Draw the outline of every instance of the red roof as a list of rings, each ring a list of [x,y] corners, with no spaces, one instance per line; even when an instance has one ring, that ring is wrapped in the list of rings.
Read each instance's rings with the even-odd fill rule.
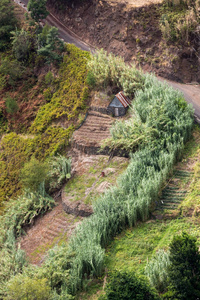
[[[122,91],[120,92],[119,92],[116,96],[121,103],[125,108],[129,106],[130,104],[130,100],[126,97]]]

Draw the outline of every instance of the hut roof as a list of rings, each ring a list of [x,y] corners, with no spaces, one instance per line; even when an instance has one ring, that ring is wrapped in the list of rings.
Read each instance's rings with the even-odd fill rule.
[[[125,108],[129,106],[130,105],[130,101],[124,94],[122,90],[121,92],[120,92],[117,94],[116,95],[117,98]]]

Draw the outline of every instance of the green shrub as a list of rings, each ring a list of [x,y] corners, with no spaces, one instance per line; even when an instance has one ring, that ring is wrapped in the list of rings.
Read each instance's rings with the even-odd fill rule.
[[[21,29],[20,31],[16,30],[12,32],[12,51],[16,59],[21,62],[27,63],[31,56],[36,50],[36,37],[35,33],[28,30]]]
[[[14,60],[10,60],[10,58],[6,58],[1,60],[0,71],[0,73],[1,75],[6,77],[6,85],[14,87],[15,86],[16,86],[18,80],[22,79],[24,71],[24,67],[22,67],[18,61]],[[5,83],[4,84],[5,86]]]
[[[49,300],[50,298],[50,292],[51,290],[47,283],[47,279],[44,278],[40,279],[34,279],[29,277],[25,275],[21,275],[16,276],[12,279],[10,281],[8,285],[7,299],[24,300],[28,300],[26,299],[33,300]]]
[[[2,231],[2,220],[1,218],[0,231],[1,232],[0,239],[0,263],[1,267],[0,278],[0,298],[3,299],[7,294],[8,289],[7,288],[7,283],[10,279],[12,277],[20,273],[27,264],[24,251],[20,249],[20,246],[17,246],[16,241],[14,234],[12,230]]]
[[[96,84],[96,80],[94,75],[90,70],[87,75],[87,84],[92,88],[94,88]]]
[[[134,273],[122,272],[118,272],[116,271],[115,273],[110,275],[105,290],[105,296],[99,298],[99,299],[112,300],[154,300],[159,299],[158,295],[156,293],[144,279],[137,277]]]
[[[17,19],[14,14],[14,6],[13,6],[11,1],[9,0],[1,0],[0,5],[0,51],[1,51],[7,48],[9,45],[11,33],[12,29],[13,31],[18,24],[18,23]]]
[[[173,292],[173,298],[168,297],[167,299],[198,299],[200,296],[200,285],[199,281],[200,271],[200,255],[199,250],[197,244],[197,239],[183,232],[181,236],[174,236],[169,248],[169,256],[171,264],[170,264],[168,273],[169,279],[169,292]],[[166,296],[170,294],[167,292]]]
[[[45,76],[45,81],[46,85],[51,85],[53,83],[54,79],[54,77],[51,71],[49,71]]]
[[[63,183],[71,177],[71,160],[66,158],[66,157],[59,155],[57,157],[55,156],[51,158],[50,159],[48,162],[49,167],[49,171],[47,175],[47,181],[48,191],[51,192],[62,187]]]
[[[167,289],[166,288],[168,284],[167,280],[168,278],[168,273],[167,275],[169,264],[170,266],[169,253],[164,251],[165,250],[159,250],[156,254],[148,263],[145,270],[145,274],[147,275],[149,279],[151,284],[160,292],[162,292]]]
[[[23,228],[24,226],[32,223],[35,217],[45,212],[50,209],[55,205],[55,201],[50,196],[45,193],[44,189],[34,193],[27,190],[20,196],[14,200],[10,200],[5,209],[5,212],[1,220],[1,226],[3,226],[4,230],[13,230],[15,236],[20,236],[23,232]]]
[[[33,156],[29,162],[25,163],[25,164],[21,170],[21,174],[20,178],[24,188],[34,192],[38,191],[41,185],[42,183],[43,185],[47,176],[48,171],[48,167],[47,163],[38,161],[34,156]]]
[[[19,108],[17,103],[15,99],[14,99],[9,96],[10,97],[7,97],[5,101],[6,109],[7,113],[11,114],[15,114],[17,112]]]
[[[144,78],[142,72],[136,69],[135,66],[128,67],[124,62],[124,60],[120,57],[116,57],[112,54],[107,55],[107,53],[102,49],[96,52],[93,56],[88,62],[89,73],[88,74],[88,79],[90,84],[94,84],[100,88],[110,86],[117,88],[124,91],[131,99],[133,97],[136,90],[143,87],[142,86]]]
[[[50,65],[52,63],[58,63],[62,62],[64,49],[65,49],[64,44],[64,43],[58,36],[58,29],[55,27],[48,27],[47,34],[46,32],[46,28],[42,29],[45,30],[46,36],[42,33],[42,47],[39,46],[41,46],[40,37],[40,33],[38,36],[39,45],[38,54],[39,55],[43,56],[48,64]]]

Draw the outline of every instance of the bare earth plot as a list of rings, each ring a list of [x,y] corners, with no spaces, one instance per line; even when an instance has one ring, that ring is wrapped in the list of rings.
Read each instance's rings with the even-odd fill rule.
[[[21,243],[21,247],[26,253],[28,259],[30,263],[34,264],[38,264],[38,265],[42,263],[48,250],[55,246],[57,244],[61,244],[66,241],[82,218],[67,214],[63,210],[61,200],[59,200],[56,207],[54,207],[52,211],[47,212],[44,216],[40,216],[36,221],[33,227],[27,230],[27,234],[21,238],[20,243]]]

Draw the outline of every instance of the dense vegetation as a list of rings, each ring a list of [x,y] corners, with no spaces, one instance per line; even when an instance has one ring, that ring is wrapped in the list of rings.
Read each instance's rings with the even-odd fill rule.
[[[40,108],[33,123],[29,129],[29,133],[24,136],[14,133],[9,133],[2,138],[1,145],[2,152],[0,154],[0,169],[3,179],[0,183],[0,201],[4,200],[8,197],[14,196],[19,194],[21,189],[21,182],[19,179],[19,173],[25,162],[29,161],[33,154],[38,160],[43,160],[50,156],[63,152],[69,144],[69,140],[75,128],[79,113],[83,111],[86,107],[88,91],[86,80],[86,59],[89,55],[72,46],[68,45],[66,49],[67,53],[64,57],[64,60],[60,67],[59,75],[56,79],[49,72],[47,79],[52,77],[51,81],[44,93],[46,96],[48,93],[48,102]],[[62,120],[60,124],[58,120]]]
[[[76,254],[73,262],[69,284],[74,292],[81,287],[83,282],[85,273],[93,274],[93,276],[98,276],[103,272],[104,252],[103,248],[109,243],[110,239],[128,225],[133,226],[139,220],[144,221],[148,216],[150,208],[156,199],[161,188],[167,177],[172,169],[174,163],[179,156],[185,142],[189,138],[193,122],[191,109],[186,105],[179,92],[175,91],[166,85],[159,82],[152,76],[146,74],[143,90],[139,90],[136,95],[133,107],[138,116],[143,123],[156,129],[159,128],[159,135],[151,142],[143,146],[133,155],[127,170],[119,179],[118,186],[109,190],[98,200],[93,204],[94,213],[90,219],[84,221],[78,229],[76,233],[71,239],[69,245],[69,249]],[[152,110],[152,115],[148,113]]]
[[[133,154],[129,165],[126,171],[121,177],[118,182],[118,187],[111,188],[93,204],[94,214],[89,218],[83,221],[70,240],[68,247],[62,247],[51,251],[49,258],[41,270],[35,269],[35,277],[48,278],[48,283],[52,289],[56,289],[60,295],[73,294],[83,286],[86,279],[86,274],[95,277],[101,275],[103,271],[105,255],[103,249],[115,235],[122,231],[127,226],[134,226],[138,220],[144,221],[148,216],[152,206],[153,206],[164,183],[172,169],[174,163],[180,155],[183,148],[184,144],[190,136],[193,122],[191,108],[187,106],[179,93],[170,88],[165,84],[159,82],[151,75],[140,75],[144,83],[143,89],[138,90],[135,94],[135,99],[133,107],[133,111],[139,121],[145,125],[144,127],[154,129],[157,133],[148,144],[144,143],[138,145],[138,151]],[[50,263],[54,266],[51,273],[47,273],[47,267]],[[131,135],[126,138],[131,141],[132,137]],[[32,272],[27,275],[31,278],[33,273]],[[114,61],[115,57],[109,57]]]
[[[182,0],[184,1],[176,0],[169,0],[164,2],[162,9],[162,13],[160,21],[160,26],[163,36],[167,41],[185,44],[192,42],[197,38],[196,34],[198,30],[197,27],[199,23],[199,12],[200,4],[199,0]]]
[[[15,200],[7,202],[5,214],[0,218],[0,260],[2,267],[0,278],[0,297],[22,299],[26,296],[30,299],[73,299],[73,295],[87,284],[89,278],[94,278],[102,275],[104,271],[105,255],[105,247],[110,243],[111,239],[127,227],[132,227],[140,220],[146,220],[161,190],[171,171],[176,160],[180,157],[185,143],[190,137],[193,124],[192,110],[185,102],[181,94],[156,79],[153,75],[145,75],[133,67],[127,67],[122,59],[116,58],[101,51],[89,60],[90,55],[70,45],[62,50],[55,30],[44,28],[39,37],[40,45],[40,52],[36,51],[34,42],[28,45],[25,52],[20,47],[20,40],[34,40],[37,29],[30,29],[26,32],[22,30],[13,34],[13,53],[2,55],[0,69],[1,93],[8,92],[8,96],[2,102],[0,119],[4,135],[1,140],[0,167],[1,178],[0,187],[1,201],[9,197],[18,196]],[[114,148],[123,148],[131,153],[131,160],[127,169],[118,181],[118,185],[106,191],[93,205],[94,214],[81,223],[67,245],[53,249],[41,268],[28,266],[23,251],[16,245],[16,237],[22,233],[24,226],[31,223],[34,217],[50,208],[54,205],[54,200],[48,195],[62,185],[63,181],[70,177],[70,161],[58,154],[66,150],[77,120],[78,114],[86,108],[89,89],[87,84],[100,89],[107,87],[123,89],[130,98],[135,99],[131,111],[131,118],[114,126],[112,130],[112,139],[107,143]],[[38,109],[32,114],[25,128],[17,127],[16,133],[12,133],[11,121],[20,110],[20,101],[13,96],[11,89],[17,94],[22,78],[32,70],[30,64],[37,61],[48,65],[49,72],[41,80],[40,91],[44,100],[38,103]],[[112,298],[115,280],[122,279],[127,281],[139,291],[138,297],[144,299],[156,299],[157,297],[147,284],[132,275],[123,273],[112,277],[106,291],[106,299],[118,299]],[[172,291],[178,290],[173,279],[173,269],[171,269]],[[30,76],[32,88],[40,80]],[[14,71],[13,65],[20,69],[19,76]],[[121,292],[129,294],[129,285]],[[191,238],[192,248],[196,247]],[[170,256],[173,262],[172,252]]]
[[[116,272],[112,274],[111,275],[105,289],[105,295],[99,298],[99,299],[110,300],[137,300],[141,299],[146,300],[154,300],[159,299],[158,295],[156,295],[156,293],[143,278],[138,278],[134,273],[122,272]]]

